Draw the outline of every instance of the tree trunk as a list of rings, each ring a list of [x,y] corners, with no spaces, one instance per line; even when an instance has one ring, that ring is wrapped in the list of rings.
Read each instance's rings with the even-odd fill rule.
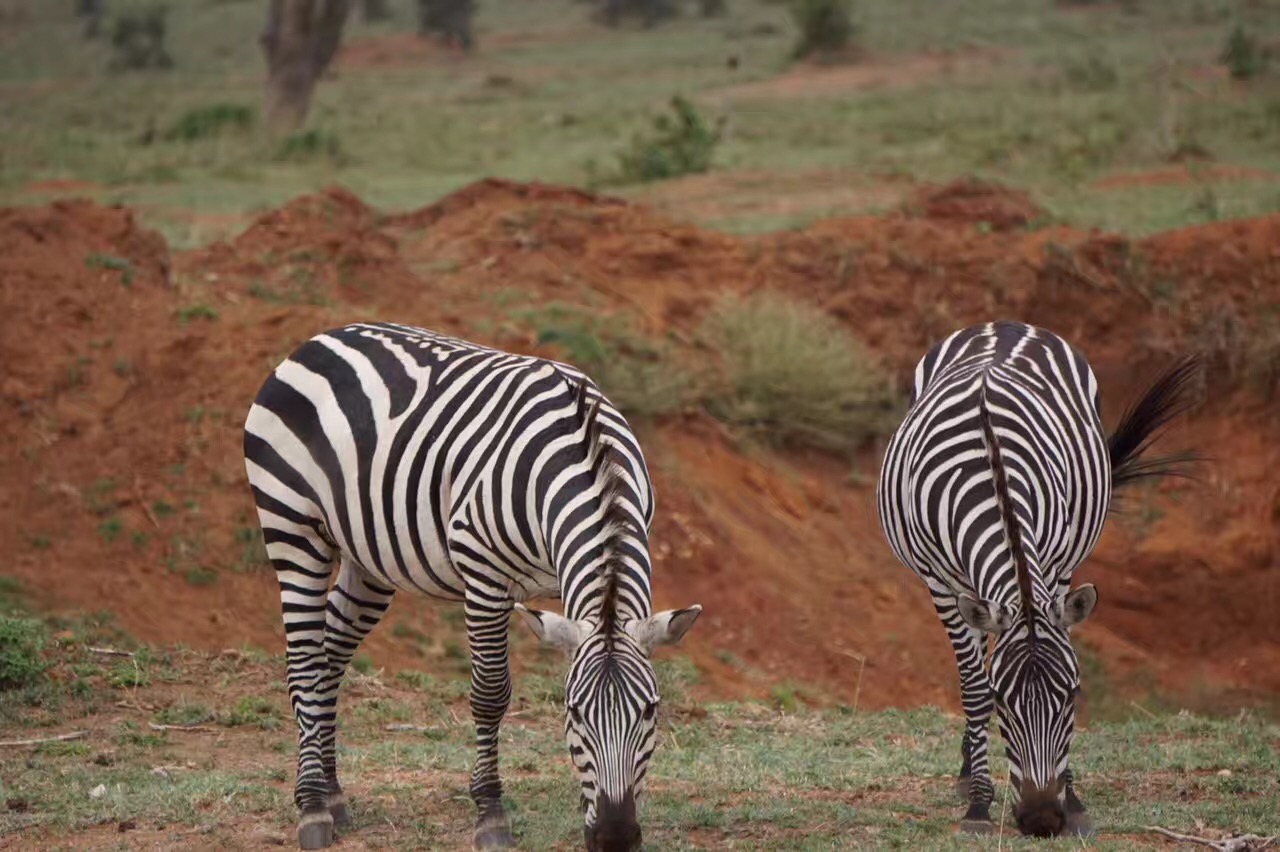
[[[316,0],[270,0],[266,25],[260,39],[268,67],[265,113],[267,126],[278,132],[287,132],[299,128],[305,120],[315,85],[336,54],[344,25],[350,9],[350,0],[319,0],[319,10]]]

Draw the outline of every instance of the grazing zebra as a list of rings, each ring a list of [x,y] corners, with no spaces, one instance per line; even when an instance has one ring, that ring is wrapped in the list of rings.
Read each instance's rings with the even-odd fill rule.
[[[354,324],[315,336],[287,358],[265,382],[248,414],[244,436],[246,466],[269,556],[278,576],[286,635],[289,694],[300,733],[295,801],[301,812],[297,838],[302,848],[323,848],[350,818],[335,769],[336,706],[340,682],[361,641],[380,621],[397,589],[462,603],[471,653],[471,703],[479,751],[470,786],[479,814],[473,840],[478,849],[513,846],[498,769],[498,734],[511,694],[507,636],[511,612],[518,609],[538,637],[568,653],[565,736],[581,782],[585,842],[590,850],[631,850],[641,843],[635,807],[654,748],[658,691],[649,655],[656,646],[677,643],[696,620],[700,606],[652,614],[648,530],[655,502],[640,447],[623,417],[584,374],[567,365],[501,352],[415,328],[388,324]],[[567,617],[524,608],[522,600],[562,596]],[[336,582],[329,588],[335,556],[339,565]]]
[[[1137,478],[1172,473],[1175,459],[1141,460],[1154,432],[1188,407],[1188,385],[1199,369],[1195,358],[1183,360],[1150,387],[1108,439],[1100,424],[1098,383],[1083,356],[1060,338],[1044,330],[1013,322],[999,322],[958,330],[932,348],[916,366],[911,409],[888,445],[877,490],[881,526],[896,556],[925,582],[957,656],[966,722],[957,792],[969,802],[961,828],[978,834],[992,829],[989,807],[995,794],[987,764],[987,727],[994,704],[1006,746],[1017,823],[1024,835],[1090,834],[1090,821],[1074,787],[1068,760],[1080,677],[1068,630],[1088,618],[1099,597],[1090,583],[1069,591],[1072,574],[1095,546],[1109,508],[1113,488]],[[987,672],[987,633],[996,637]]]

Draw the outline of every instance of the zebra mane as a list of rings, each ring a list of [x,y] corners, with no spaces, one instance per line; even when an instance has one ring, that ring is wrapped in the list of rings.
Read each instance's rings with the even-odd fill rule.
[[[1006,536],[1014,561],[1018,586],[1022,603],[1022,616],[1027,627],[1029,640],[1034,643],[1036,638],[1033,613],[1033,592],[1030,572],[1021,536],[1021,529],[1009,491],[1008,481],[998,439],[992,424],[986,396],[985,377],[981,386],[978,416],[985,443],[988,449],[989,459],[994,481],[994,489]]]
[[[601,491],[599,501],[603,531],[601,545],[606,556],[596,572],[603,582],[600,601],[600,630],[608,638],[614,637],[618,628],[618,600],[624,539],[631,527],[631,520],[627,508],[619,498],[623,485],[622,468],[617,458],[617,451],[603,437],[603,428],[598,416],[602,398],[589,399],[586,382],[578,382],[576,396],[576,409],[587,439],[587,463],[592,473],[600,479]]]

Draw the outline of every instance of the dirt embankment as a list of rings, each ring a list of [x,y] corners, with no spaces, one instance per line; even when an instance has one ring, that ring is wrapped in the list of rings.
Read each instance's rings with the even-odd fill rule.
[[[320,329],[356,319],[381,318],[434,327],[524,351],[537,351],[533,331],[512,320],[512,306],[558,301],[629,313],[650,333],[691,332],[720,294],[772,288],[821,306],[841,319],[903,378],[933,339],[960,325],[1000,317],[1024,318],[1065,334],[1086,351],[1102,379],[1107,420],[1171,357],[1194,343],[1218,346],[1204,407],[1173,439],[1215,457],[1198,483],[1175,482],[1133,495],[1080,576],[1103,590],[1098,615],[1079,635],[1115,673],[1140,670],[1171,687],[1280,692],[1280,622],[1275,618],[1280,497],[1276,409],[1242,381],[1236,344],[1257,355],[1265,311],[1280,289],[1280,217],[1226,223],[1130,242],[1101,234],[1035,227],[1040,214],[1019,195],[972,183],[926,192],[890,216],[826,221],[800,232],[739,239],[671,222],[642,207],[563,188],[485,180],[415,213],[384,217],[342,189],[302,198],[258,219],[236,239],[174,256],[124,210],[77,202],[0,212],[0,353],[6,365],[0,400],[0,539],[10,556],[8,566],[39,606],[114,612],[122,626],[143,640],[213,648],[280,645],[274,580],[261,564],[239,450],[241,418],[263,377],[293,347]],[[746,455],[716,423],[693,414],[644,429],[661,503],[654,537],[658,604],[703,603],[707,613],[687,643],[708,693],[728,697],[762,693],[778,680],[796,681],[810,696],[864,704],[956,703],[953,661],[925,593],[890,556],[877,527],[872,498],[879,448],[869,448],[855,469],[826,457]],[[438,605],[402,600],[369,647],[378,665],[430,668],[459,636],[457,625]],[[1206,330],[1203,317],[1228,318]]]

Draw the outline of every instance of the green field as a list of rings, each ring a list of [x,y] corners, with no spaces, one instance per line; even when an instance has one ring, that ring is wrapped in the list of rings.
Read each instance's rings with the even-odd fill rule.
[[[89,648],[113,638],[99,626],[65,625],[44,659],[54,666],[39,684],[0,693],[0,727],[5,741],[84,731],[83,739],[0,749],[0,843],[53,848],[244,848],[293,842],[292,784],[294,737],[282,680],[283,659],[237,650],[211,655],[179,650],[137,649],[131,657],[102,655]],[[932,708],[871,713],[843,706],[823,712],[801,709],[782,691],[771,702],[705,705],[695,700],[698,673],[677,659],[658,663],[664,696],[662,731],[642,818],[649,849],[971,848],[976,842],[953,833],[962,809],[951,797],[962,720]],[[1126,721],[1091,724],[1078,732],[1073,757],[1082,794],[1100,829],[1089,848],[1122,849],[1163,844],[1147,825],[1215,835],[1222,829],[1275,833],[1280,802],[1280,728],[1247,713],[1231,719],[1141,713]],[[402,672],[394,678],[363,666],[350,679],[343,698],[339,765],[357,823],[341,847],[427,849],[469,847],[473,810],[467,791],[473,749],[462,674]],[[501,742],[508,797],[522,849],[581,848],[576,781],[560,738],[560,661],[543,654],[532,672],[517,679],[515,700]],[[1044,844],[1018,838],[1008,811],[1001,844],[1020,849]],[[1002,756],[992,761],[995,778],[1005,776]]]
[[[860,59],[840,67],[799,67],[789,59],[796,34],[785,3],[731,0],[726,18],[702,19],[692,12],[652,30],[593,26],[586,5],[572,0],[482,0],[477,19],[479,51],[469,58],[415,43],[410,3],[392,3],[396,18],[373,26],[354,20],[345,34],[352,53],[320,87],[304,144],[286,145],[252,124],[211,132],[183,130],[209,108],[247,108],[252,123],[261,102],[260,3],[179,0],[169,3],[170,71],[110,73],[108,40],[85,41],[65,4],[7,0],[0,55],[0,203],[33,203],[67,191],[137,205],[180,246],[203,242],[234,227],[237,217],[327,184],[340,182],[377,207],[417,207],[485,175],[580,184],[611,172],[619,152],[676,93],[691,97],[708,120],[724,119],[724,136],[713,157],[713,203],[687,207],[660,187],[617,187],[624,194],[659,194],[675,213],[736,231],[788,227],[826,214],[875,211],[896,204],[900,185],[979,174],[1025,188],[1058,219],[1135,233],[1280,209],[1280,80],[1274,68],[1246,81],[1231,80],[1217,58],[1237,23],[1263,47],[1280,36],[1280,15],[1273,4],[1206,0],[1132,0],[1122,3],[1062,3],[1049,0],[858,0],[854,8]],[[1174,177],[1101,187],[1092,182],[1109,174],[1173,168]],[[94,185],[32,192],[33,181],[78,180]],[[770,203],[798,186],[805,190],[792,203]]]

